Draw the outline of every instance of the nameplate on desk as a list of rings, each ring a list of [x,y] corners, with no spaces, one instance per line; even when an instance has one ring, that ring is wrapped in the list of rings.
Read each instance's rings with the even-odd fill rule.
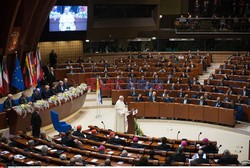
[[[142,141],[138,141],[138,144],[142,144],[143,142]]]
[[[125,162],[121,161],[118,161],[120,162],[116,163],[121,165]]]
[[[39,145],[35,147],[36,149],[41,150],[43,145]],[[49,148],[48,146],[48,150],[51,150],[50,146]]]
[[[109,151],[108,154],[113,154],[114,152],[113,151]]]
[[[92,159],[91,162],[97,162],[99,160],[97,159]]]
[[[159,142],[158,141],[158,145],[161,145],[163,143]]]
[[[2,155],[8,154],[10,152],[8,151],[2,151],[1,154]]]
[[[132,156],[132,154],[130,153],[128,153],[128,156]]]
[[[57,152],[57,149],[53,149],[51,150],[49,151],[51,152]]]
[[[31,165],[34,164],[34,161],[30,161],[26,162],[27,165]]]
[[[61,141],[61,138],[59,138],[55,140]]]

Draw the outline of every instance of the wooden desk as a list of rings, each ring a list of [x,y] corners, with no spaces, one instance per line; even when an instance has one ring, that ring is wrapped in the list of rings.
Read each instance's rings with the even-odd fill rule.
[[[40,116],[42,120],[42,127],[52,124],[51,118],[50,115],[50,111],[53,110],[59,113],[59,119],[61,120],[69,116],[78,110],[82,107],[85,101],[87,93],[87,89],[82,95],[73,99],[73,101],[67,101],[67,102],[57,106],[53,105],[51,105],[49,109],[47,109],[40,111]],[[19,131],[23,131],[25,132],[30,130],[30,128],[31,114],[26,114],[28,115],[24,118],[16,113],[16,111],[12,110],[11,110],[9,114],[10,128],[10,134],[15,134]]]
[[[0,112],[0,130],[3,129],[7,128],[6,114],[6,112]]]

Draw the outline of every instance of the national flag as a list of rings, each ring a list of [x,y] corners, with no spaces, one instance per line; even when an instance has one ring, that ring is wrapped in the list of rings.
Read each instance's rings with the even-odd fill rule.
[[[9,92],[9,84],[10,84],[8,71],[7,66],[6,56],[3,57],[2,65],[3,79],[3,95],[7,95]]]
[[[33,82],[31,72],[30,62],[29,60],[31,53],[27,53],[26,55],[24,67],[23,71],[24,77],[24,81],[26,89],[27,88],[31,88],[29,87],[33,86]]]
[[[0,93],[2,96],[3,92],[3,87],[2,74],[2,68],[0,63]]]
[[[11,81],[11,85],[16,88],[22,91],[24,90],[24,84],[23,77],[21,69],[20,63],[18,59],[18,57],[16,57],[14,72],[13,72]]]
[[[33,87],[37,86],[37,77],[36,73],[37,75],[36,68],[36,52],[31,52],[29,62],[31,68],[30,68],[32,80],[33,81],[33,85],[31,86],[35,86]]]
[[[97,78],[96,89],[97,102],[98,106],[100,104],[102,104],[102,91],[100,85],[99,78]]]
[[[42,67],[41,57],[40,54],[40,50],[37,50],[36,53],[36,71],[37,75],[36,73],[37,78],[36,76],[37,80],[37,81],[41,81],[43,77],[43,72],[41,67]]]

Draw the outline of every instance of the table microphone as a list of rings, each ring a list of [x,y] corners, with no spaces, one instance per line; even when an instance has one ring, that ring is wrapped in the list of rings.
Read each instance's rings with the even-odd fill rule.
[[[105,125],[103,121],[100,122],[103,124],[105,130]]]
[[[198,141],[200,141],[200,136],[202,133],[201,131],[198,136]]]
[[[180,133],[180,131],[178,131],[177,134],[177,139],[178,141],[178,136]]]

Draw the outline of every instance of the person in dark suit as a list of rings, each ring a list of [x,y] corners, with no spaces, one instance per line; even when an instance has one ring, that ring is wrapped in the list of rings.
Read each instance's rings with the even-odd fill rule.
[[[34,112],[32,114],[31,119],[32,135],[34,137],[39,138],[40,136],[40,130],[42,123],[42,121],[38,110],[40,109],[36,108]]]
[[[229,95],[226,95],[224,99],[224,102],[231,102],[231,97],[230,99]]]
[[[194,77],[193,78],[192,84],[195,85],[200,85],[200,84],[197,79],[198,78]]]
[[[127,72],[131,72],[132,69],[130,63],[125,70]]]
[[[171,155],[169,159],[170,163],[173,162],[186,162],[186,157],[184,153],[183,155],[183,148],[181,147],[180,146],[177,150],[177,152]]]
[[[199,150],[198,153],[198,158],[194,160],[197,164],[208,163],[209,163],[209,160],[204,158],[203,159],[204,152],[201,150]]]
[[[242,96],[240,95],[238,95],[237,98],[236,103],[241,104],[245,103],[244,102],[242,99]]]
[[[217,162],[217,163],[221,165],[234,164],[239,164],[239,162],[237,158],[233,156],[231,156],[231,154],[229,150],[224,150],[223,155]]]
[[[57,55],[54,51],[53,49],[49,55],[49,62],[51,67],[54,67],[57,63]]]
[[[218,153],[218,147],[217,149],[216,145],[214,145],[206,138],[203,139],[204,146],[200,149],[205,153]]]
[[[171,103],[175,101],[171,98],[170,98],[168,94],[167,93],[166,96],[163,98],[164,102]]]
[[[134,87],[131,89],[130,96],[134,96],[134,97],[138,95],[138,94],[135,89]]]
[[[56,85],[54,84],[50,89],[50,94],[51,96],[56,95]]]
[[[136,74],[134,74],[134,70],[131,70],[131,74],[130,72],[129,77],[134,78],[136,77]]]
[[[44,72],[43,71],[42,75],[43,73],[42,78],[40,81],[40,85],[43,86],[48,84],[48,79]]]
[[[205,101],[203,96],[201,96],[199,102],[198,100],[198,105],[207,105],[207,102]]]
[[[42,96],[41,95],[40,90],[38,87],[32,95],[32,102],[36,102],[38,100],[42,100]]]
[[[43,93],[43,98],[46,99],[50,98],[51,94],[49,85],[46,85],[44,90]]]
[[[74,140],[70,137],[71,133],[72,132],[68,131],[63,135],[62,134],[61,140],[61,144],[67,146],[71,147],[75,147],[76,146]]]
[[[91,131],[91,135],[87,135],[87,139],[88,139],[98,142],[100,141],[98,137],[96,136],[97,132],[96,129],[94,129]]]
[[[170,90],[176,90],[177,89],[175,83],[172,83]]]
[[[63,83],[63,87],[64,91],[68,90],[70,87],[70,85],[68,83],[68,79],[66,78],[64,78]]]
[[[190,104],[190,99],[189,101],[188,96],[187,93],[184,97],[183,102],[181,103],[186,104]]]
[[[155,90],[152,94],[152,96],[149,96],[149,101],[152,102],[157,102],[158,101]]]
[[[185,95],[185,93],[184,93],[182,88],[179,90],[178,97],[184,97]]]
[[[140,92],[137,97],[134,98],[134,101],[137,102],[143,102],[144,101],[142,97],[142,94]]]
[[[166,137],[162,137],[161,140],[161,144],[154,148],[157,150],[161,150],[168,151],[172,148],[169,147],[171,146],[167,144],[167,138]]]
[[[219,97],[217,97],[216,102],[214,104],[215,107],[223,107],[223,103],[221,102],[221,98]]]
[[[71,134],[74,136],[76,136],[80,138],[85,138],[85,135],[81,132],[82,128],[82,126],[80,125],[78,125],[76,131],[75,131]]]
[[[168,76],[166,83],[168,84],[172,83],[172,77],[170,76]]]
[[[26,93],[24,92],[22,92],[22,94],[20,98],[19,99],[19,104],[27,104],[29,101]]]
[[[13,107],[15,106],[14,99],[13,100],[13,95],[12,94],[8,94],[7,98],[4,102],[3,105],[3,109],[8,110],[9,110]]]
[[[138,138],[136,137],[133,138],[133,143],[131,145],[132,148],[144,148],[144,145],[138,143]]]
[[[158,158],[154,157],[155,153],[155,151],[151,149],[149,152],[149,156],[148,160],[160,160]]]
[[[64,91],[63,83],[64,85],[63,81],[59,81],[58,85],[56,87],[56,93],[63,93]]]
[[[160,95],[163,97],[165,97],[168,93],[167,94],[167,89],[164,89],[162,94]]]
[[[52,83],[56,81],[55,73],[54,72],[54,68],[52,67],[50,67],[50,70],[47,77],[50,87],[54,84]]]
[[[250,97],[250,95],[249,91],[248,91],[246,86],[244,86],[241,92],[242,97],[243,96]]]
[[[144,58],[142,54],[139,52],[137,58],[139,59],[143,59]]]

